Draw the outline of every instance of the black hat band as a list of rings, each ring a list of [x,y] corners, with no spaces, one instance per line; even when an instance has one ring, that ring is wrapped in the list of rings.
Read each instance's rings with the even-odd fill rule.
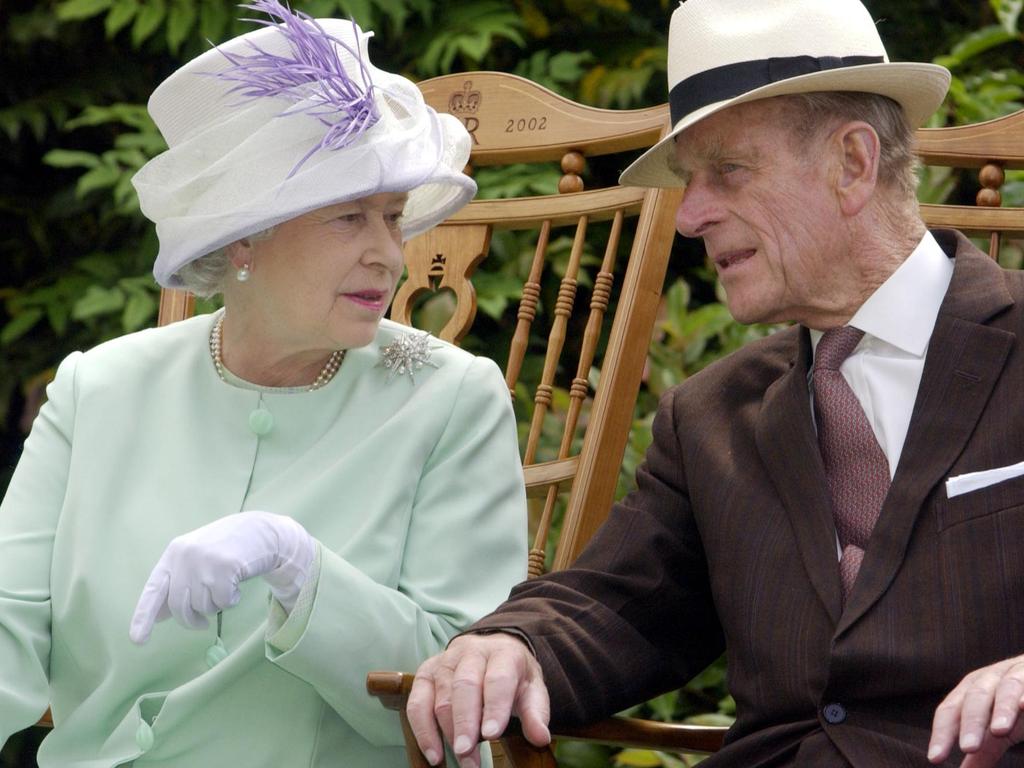
[[[707,105],[733,98],[769,84],[816,72],[885,62],[883,56],[814,57],[810,56],[795,56],[745,61],[718,67],[695,74],[677,83],[671,90],[669,97],[671,117],[673,126],[686,115]]]

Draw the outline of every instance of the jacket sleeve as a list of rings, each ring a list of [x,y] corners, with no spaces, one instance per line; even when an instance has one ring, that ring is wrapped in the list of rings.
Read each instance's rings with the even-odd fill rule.
[[[705,554],[691,508],[670,393],[663,400],[653,423],[653,442],[637,474],[637,489],[614,507],[610,515],[572,567],[519,585],[505,604],[469,630],[511,630],[528,641],[541,664],[551,699],[552,723],[568,725],[596,720],[680,686],[724,651],[724,641],[711,596]]]
[[[0,508],[0,682],[0,746],[13,734],[36,723],[48,706],[48,674],[50,647],[50,577],[53,542],[66,490],[75,412],[75,370],[80,353],[73,353],[60,365],[55,379],[47,389],[48,398],[35,421]]]
[[[371,669],[415,670],[421,661],[444,648],[449,638],[504,600],[511,586],[526,577],[526,503],[515,421],[507,389],[495,364],[480,357],[470,363],[453,399],[449,418],[418,478],[411,476],[409,482],[418,482],[396,589],[377,583],[327,547],[320,546],[317,584],[307,584],[291,617],[281,625],[271,611],[267,649],[268,659],[314,686],[332,708],[371,743],[401,744],[398,720],[365,692],[365,676]],[[305,623],[298,634],[294,622]]]

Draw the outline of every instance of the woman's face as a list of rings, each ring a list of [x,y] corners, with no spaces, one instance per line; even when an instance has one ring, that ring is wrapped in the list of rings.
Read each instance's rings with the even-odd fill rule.
[[[242,242],[231,254],[235,264],[247,263],[252,277],[233,293],[248,305],[250,319],[259,317],[264,333],[289,352],[354,348],[370,343],[393,296],[403,268],[400,225],[407,193],[380,193],[364,198],[321,208],[277,225],[269,238]]]

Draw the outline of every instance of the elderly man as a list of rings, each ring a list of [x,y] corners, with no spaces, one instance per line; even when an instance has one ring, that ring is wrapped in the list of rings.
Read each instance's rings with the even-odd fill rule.
[[[725,650],[738,716],[722,750],[706,766],[831,766],[1024,765],[1024,753],[1015,748],[1024,728],[1024,466],[1024,407],[1024,274],[1005,272],[956,231],[926,231],[915,200],[911,133],[941,104],[949,73],[931,64],[889,63],[871,17],[857,0],[688,0],[673,15],[668,45],[673,132],[623,173],[624,184],[687,186],[676,222],[681,235],[701,238],[726,290],[729,309],[740,322],[792,321],[794,326],[732,354],[665,395],[636,490],[620,503],[573,568],[517,587],[509,601],[420,668],[407,709],[420,745],[432,763],[442,758],[441,730],[464,767],[477,765],[476,741],[497,735],[515,714],[533,743],[548,742],[547,724],[592,721],[682,684]]]

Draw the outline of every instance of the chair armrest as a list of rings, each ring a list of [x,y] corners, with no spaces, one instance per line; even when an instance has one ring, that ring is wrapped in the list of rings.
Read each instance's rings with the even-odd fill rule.
[[[617,746],[710,754],[721,749],[728,728],[720,726],[699,726],[615,716],[583,726],[557,728],[552,731],[553,738],[565,738],[573,740],[598,742]]]
[[[723,727],[686,725],[628,718],[615,716],[586,726],[564,727],[552,731],[552,737],[611,744],[616,746],[691,752],[708,754],[720,750],[728,728]],[[395,672],[370,672],[367,677],[367,691],[379,699],[385,707],[399,712],[407,739],[406,748],[413,768],[427,765],[418,751],[409,729],[404,708],[415,676],[407,673]],[[499,740],[512,768],[555,768],[556,764],[550,750],[533,747],[522,734],[516,721]],[[420,762],[412,762],[411,752],[415,752]]]

